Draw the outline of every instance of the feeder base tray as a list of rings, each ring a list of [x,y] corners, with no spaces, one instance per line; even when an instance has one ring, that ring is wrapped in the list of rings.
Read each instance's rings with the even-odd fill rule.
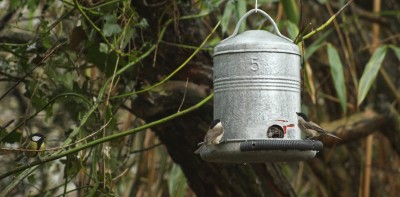
[[[227,140],[217,145],[208,145],[202,149],[200,155],[202,159],[211,162],[245,163],[253,163],[276,162],[285,162],[300,161],[314,158],[317,152],[323,149],[322,142],[311,140]]]

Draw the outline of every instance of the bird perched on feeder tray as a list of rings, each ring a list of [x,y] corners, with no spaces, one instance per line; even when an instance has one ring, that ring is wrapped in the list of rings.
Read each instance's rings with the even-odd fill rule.
[[[25,148],[28,150],[43,150],[45,149],[45,145],[44,140],[46,137],[43,135],[39,133],[35,133],[37,134],[33,134],[29,137],[29,141],[28,144]],[[24,153],[15,159],[15,161],[19,161],[20,160],[24,157],[28,158],[31,157],[35,157],[39,155],[40,156],[39,152],[33,151],[25,151]]]
[[[199,154],[201,149],[207,145],[215,144],[219,144],[222,137],[224,133],[224,130],[221,122],[220,119],[215,119],[217,120],[213,120],[210,125],[205,137],[204,136],[204,141],[199,143],[198,145],[201,146],[201,147],[197,149],[194,153],[197,154]]]
[[[300,112],[296,112],[296,113],[298,116],[298,125],[301,131],[305,133],[308,138],[308,139],[316,137],[318,137],[321,135],[326,135],[342,140],[342,139],[332,134],[326,132],[325,130],[315,123],[309,120],[307,116],[304,113]]]

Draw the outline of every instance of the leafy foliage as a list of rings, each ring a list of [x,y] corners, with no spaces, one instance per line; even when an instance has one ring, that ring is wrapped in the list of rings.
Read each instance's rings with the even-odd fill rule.
[[[346,113],[347,107],[346,90],[345,81],[342,62],[341,63],[340,57],[336,49],[330,44],[327,45],[327,50],[329,62],[330,63],[331,73],[333,78],[336,91],[339,98],[340,103],[342,107],[343,112]]]
[[[11,172],[12,178],[5,178],[0,181],[1,195],[46,195],[53,196],[73,193],[79,196],[119,196],[123,195],[162,196],[195,196],[190,187],[198,186],[188,173],[196,173],[208,180],[209,176],[192,170],[201,168],[199,163],[190,163],[191,167],[174,163],[170,157],[171,149],[160,145],[166,141],[159,135],[168,132],[179,132],[187,141],[179,142],[181,147],[196,146],[198,134],[192,131],[202,129],[202,122],[195,128],[185,128],[187,122],[177,122],[187,130],[171,131],[158,131],[159,138],[153,133],[154,127],[198,109],[212,98],[211,48],[232,32],[238,20],[247,10],[255,8],[254,2],[241,0],[167,1],[92,0],[54,1],[2,0],[0,35],[0,106],[2,110],[0,140],[3,152],[0,176]],[[398,106],[398,91],[385,89],[398,83],[399,75],[395,72],[400,58],[400,50],[395,37],[389,32],[399,32],[397,11],[385,10],[378,15],[370,13],[368,3],[354,2],[352,12],[333,13],[344,5],[344,1],[302,1],[303,8],[297,1],[259,0],[258,8],[267,11],[276,21],[284,35],[296,40],[303,49],[302,88],[302,109],[316,122],[338,119],[343,115],[345,119],[363,109],[360,105],[376,104],[377,95],[384,95],[386,99]],[[349,140],[352,144],[330,149],[319,154],[317,160],[298,165],[282,164],[281,168],[297,193],[308,196],[330,195],[343,190],[343,196],[355,194],[362,175],[359,164],[364,158],[361,143],[354,137]],[[176,102],[176,95],[169,94],[163,84],[172,79],[195,84],[206,89],[201,95],[207,98],[189,109],[182,98],[182,110],[174,109],[172,116],[169,112],[155,113],[151,110],[164,100],[152,100],[153,96],[162,96]],[[37,162],[35,157],[28,160],[34,165],[40,165],[45,168],[27,170],[20,174],[12,170],[32,167],[24,163],[16,165],[14,160],[22,151],[15,147],[23,147],[30,133],[43,133],[47,136],[44,163]],[[378,169],[373,172],[373,177],[386,177],[372,184],[373,191],[384,191],[390,196],[386,188],[398,184],[398,178],[388,178],[393,169]],[[389,163],[388,168],[398,169],[398,158],[389,147],[377,146],[376,156],[378,164]],[[383,43],[374,51],[369,49],[372,36],[369,17],[381,24]],[[251,29],[271,30],[261,17],[255,16],[242,23],[240,31]],[[270,177],[266,180],[241,180],[246,186],[257,188],[274,184]],[[149,122],[143,120],[135,107],[144,109],[144,113],[154,113]],[[211,173],[222,174],[224,185],[236,177],[224,171]],[[386,68],[390,76],[382,81],[379,74]],[[205,116],[191,116],[193,121],[205,120]],[[379,144],[387,144],[383,136],[378,137]],[[190,92],[182,91],[183,95],[190,99]],[[215,30],[220,23],[221,29],[218,35]],[[329,168],[332,162],[336,163],[335,168]],[[212,164],[212,170],[220,169]],[[339,180],[332,182],[331,177]],[[393,53],[387,53],[389,47]]]
[[[374,83],[380,68],[381,68],[383,60],[385,57],[387,50],[387,46],[380,46],[374,53],[370,59],[367,64],[360,80],[360,86],[358,92],[358,100],[357,102],[359,106],[362,103],[365,98],[371,87]]]

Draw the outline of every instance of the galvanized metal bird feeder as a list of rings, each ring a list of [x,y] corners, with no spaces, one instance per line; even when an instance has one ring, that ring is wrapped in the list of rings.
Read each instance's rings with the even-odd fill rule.
[[[207,146],[200,153],[202,159],[213,162],[250,163],[255,162],[298,161],[313,158],[318,150],[322,150],[322,143],[318,141],[306,140],[301,140],[301,134],[297,124],[297,116],[296,112],[300,111],[300,51],[298,46],[294,44],[292,40],[282,35],[272,18],[262,10],[252,9],[240,18],[232,35],[217,45],[214,50],[214,119],[220,119],[224,128],[224,134],[220,144]],[[274,33],[262,30],[249,30],[238,34],[240,24],[252,13],[259,13],[266,17],[271,23],[274,29]]]

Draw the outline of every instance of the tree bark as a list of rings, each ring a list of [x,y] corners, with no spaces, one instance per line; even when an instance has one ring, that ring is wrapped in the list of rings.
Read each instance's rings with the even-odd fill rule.
[[[181,166],[190,186],[197,196],[297,196],[292,187],[277,165],[272,163],[260,164],[227,164],[206,162],[193,153],[197,148],[197,143],[202,141],[209,124],[212,120],[212,103],[208,103],[204,106],[185,116],[152,128],[166,147],[172,159]],[[357,178],[350,180],[346,180],[347,177],[359,177],[359,169],[348,168],[344,162],[352,162],[351,167],[358,166],[360,162],[360,154],[355,152],[359,145],[354,142],[380,129],[388,138],[395,150],[400,154],[400,147],[397,142],[400,138],[398,114],[392,113],[381,113],[370,109],[351,116],[350,118],[336,121],[321,125],[327,130],[342,138],[341,142],[326,136],[320,137],[326,149],[317,154],[317,158],[308,162],[314,174],[318,179],[322,187],[338,190],[343,196],[357,190]],[[207,96],[212,90],[212,80],[211,57],[209,53],[203,51],[196,55],[194,59],[170,81],[153,91],[139,95],[133,102],[131,110],[136,115],[150,122],[177,112],[179,108],[183,109],[195,104]],[[167,1],[163,4],[143,4],[144,1],[132,1],[132,5],[136,8],[140,16],[146,19],[151,27],[143,34],[148,38],[157,38],[163,22],[170,18],[177,18],[174,24],[167,28],[165,35],[162,40],[173,43],[197,46],[203,41],[204,37],[201,33],[200,29],[205,27],[196,20],[178,20],[180,16],[189,15],[197,12],[185,1],[178,3],[174,1]],[[192,54],[194,50],[179,48],[169,45],[159,44],[155,53],[142,62],[143,67],[139,77],[152,85],[173,71]],[[343,143],[348,146],[341,146],[341,151],[345,152],[342,158],[337,154],[332,156],[331,150],[337,148]]]
[[[291,186],[275,164],[231,164],[209,163],[204,161],[197,155],[193,153],[197,148],[197,143],[202,141],[209,124],[212,119],[212,103],[208,103],[198,110],[188,115],[153,128],[159,138],[165,145],[170,155],[174,161],[180,165],[186,176],[190,186],[197,196],[296,196]],[[207,86],[201,86],[181,81],[171,81],[162,86],[163,94],[148,94],[139,95],[139,98],[134,101],[132,108],[136,114],[148,121],[153,121],[169,114],[177,112],[184,94],[186,94],[182,110],[196,103],[205,98],[209,91]],[[147,102],[150,98],[153,102]],[[149,103],[156,103],[153,106]]]

